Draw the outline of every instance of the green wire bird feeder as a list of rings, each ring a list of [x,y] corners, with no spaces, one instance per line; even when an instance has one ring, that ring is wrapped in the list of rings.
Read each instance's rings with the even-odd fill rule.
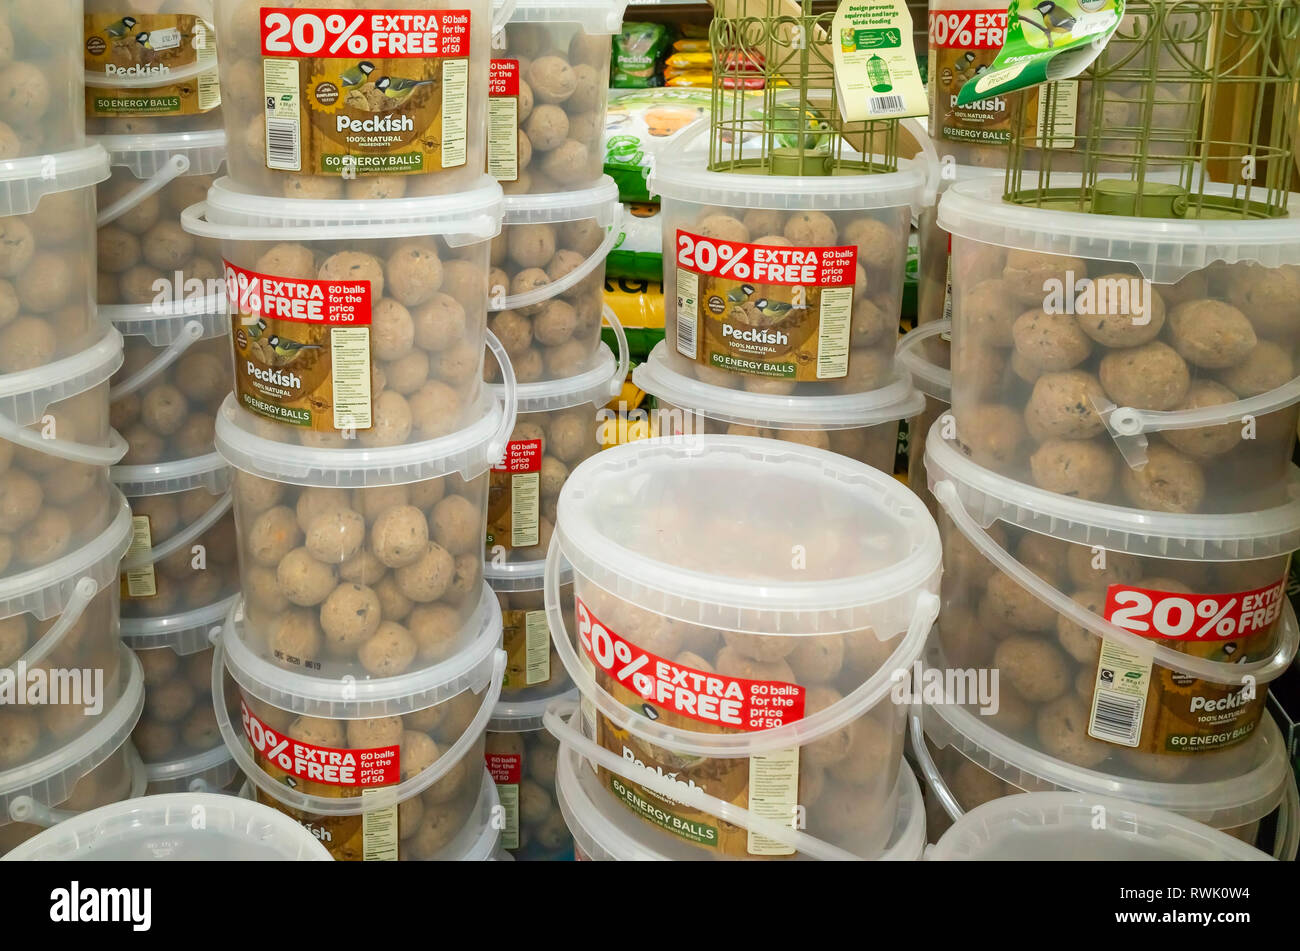
[[[801,0],[716,0],[709,34],[713,63],[710,171],[781,175],[830,175],[882,173],[898,171],[899,135],[897,119],[845,122],[841,120],[831,49],[834,6]]]
[[[1272,218],[1285,215],[1295,163],[1294,145],[1300,108],[1300,0],[1131,0],[1117,30],[1097,60],[1078,78],[1044,85],[1036,95],[1019,96],[1007,172],[1006,200],[1032,206],[1153,218]]]

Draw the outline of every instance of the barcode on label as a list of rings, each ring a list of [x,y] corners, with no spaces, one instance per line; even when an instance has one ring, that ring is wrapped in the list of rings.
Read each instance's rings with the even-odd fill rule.
[[[868,97],[868,109],[874,115],[898,113],[905,109],[905,101],[901,95],[885,95]]]
[[[691,359],[695,359],[697,354],[698,292],[698,276],[683,269],[677,271],[676,304],[677,349],[679,353]]]
[[[300,144],[300,124],[297,118],[273,118],[268,116],[266,120],[266,146],[268,167],[281,170],[297,171],[301,170]]]
[[[1142,698],[1099,689],[1096,693],[1095,704],[1089,734],[1095,738],[1132,747],[1137,745],[1144,703]]]

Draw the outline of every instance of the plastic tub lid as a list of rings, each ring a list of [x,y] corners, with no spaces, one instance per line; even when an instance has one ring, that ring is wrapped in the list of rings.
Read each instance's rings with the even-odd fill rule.
[[[127,466],[119,465],[110,469],[110,478],[128,498],[134,498],[175,493],[201,487],[214,494],[224,492],[231,483],[231,469],[223,458],[214,451],[202,456],[159,463]]]
[[[925,853],[928,860],[1029,860],[1105,861],[1272,860],[1270,856],[1226,834],[1171,812],[1114,798],[1068,792],[1047,792],[1012,795],[990,801],[965,814]],[[1099,830],[1096,821],[1098,807],[1104,808],[1106,821]]]
[[[326,678],[285,669],[257,655],[235,629],[243,624],[242,600],[233,607],[221,638],[227,669],[240,688],[265,703],[296,714],[335,719],[355,719],[402,715],[422,710],[456,696],[467,689],[482,689],[489,677],[502,636],[502,616],[497,598],[485,584],[475,611],[466,626],[473,639],[453,655],[432,666],[388,678]]]
[[[0,619],[29,613],[44,621],[62,612],[80,585],[89,579],[99,591],[118,583],[118,565],[128,549],[132,538],[132,515],[125,498],[114,490],[107,505],[116,511],[104,530],[86,543],[45,565],[0,579]]]
[[[138,179],[148,178],[161,169],[170,158],[183,155],[189,167],[182,175],[211,175],[218,171],[225,159],[226,149],[226,135],[223,128],[199,131],[155,134],[114,134],[91,136],[89,140],[102,146],[109,152],[111,166],[128,168]]]
[[[1207,219],[1145,218],[1095,214],[1019,205],[1003,201],[1004,182],[992,179],[958,182],[946,190],[939,207],[938,225],[953,235],[989,244],[1035,252],[1128,263],[1138,267],[1146,278],[1160,284],[1173,283],[1190,273],[1218,262],[1231,263],[1250,261],[1269,267],[1300,264],[1300,195],[1292,195],[1289,216],[1271,219]],[[1233,186],[1206,184],[1206,195],[1233,196]],[[1082,179],[1076,176],[1054,176],[1053,183],[1077,190]]]
[[[204,792],[221,790],[231,783],[239,771],[228,748],[223,743],[209,750],[168,761],[144,764],[148,784],[165,783],[174,784],[189,780],[190,792]]]
[[[498,562],[488,559],[484,566],[484,578],[495,592],[502,593],[543,590],[546,565],[545,560],[514,562]],[[561,567],[559,581],[562,586],[572,583],[572,567],[566,564]]]
[[[119,659],[127,682],[121,695],[96,718],[86,718],[89,727],[63,745],[30,762],[0,773],[0,826],[8,822],[10,804],[20,796],[28,796],[48,806],[55,806],[67,800],[77,782],[126,743],[142,712],[144,701],[144,675],[142,665],[129,648],[121,646]]]
[[[611,176],[603,175],[597,185],[569,192],[525,195],[507,195],[504,199],[503,226],[572,221],[593,218],[599,219],[601,224],[608,224],[619,203],[619,191]],[[536,8],[549,11],[554,8],[548,6]]]
[[[519,419],[527,414],[554,411],[591,403],[598,407],[604,406],[611,398],[611,381],[617,369],[617,361],[612,351],[602,344],[598,348],[591,368],[575,376],[517,385],[517,412]],[[493,384],[488,387],[498,399],[503,398],[504,386]]]
[[[983,526],[996,520],[1072,542],[1145,556],[1185,560],[1252,560],[1290,553],[1300,547],[1300,468],[1291,467],[1288,489],[1290,501],[1263,511],[1228,514],[1169,514],[1080,500],[1015,481],[977,465],[941,435],[950,417],[945,415],[935,422],[926,441],[926,468],[932,493],[941,481],[951,481],[962,505]]]
[[[96,809],[65,821],[27,841],[3,857],[7,861],[34,860],[169,861],[334,861],[323,845],[305,828],[291,817],[268,806],[227,795],[200,793],[174,793],[148,796]],[[193,822],[197,810],[204,820],[200,827]]]
[[[111,327],[99,341],[82,351],[39,367],[0,375],[0,415],[22,426],[30,425],[41,418],[50,405],[79,394],[110,379],[123,363],[123,341],[120,333]]]
[[[255,432],[259,419],[239,406],[233,393],[226,397],[216,416],[216,448],[223,458],[235,468],[266,479],[303,486],[355,488],[403,484],[439,478],[456,472],[469,479],[486,471],[500,459],[502,452],[494,447],[502,421],[502,407],[485,388],[480,398],[478,420],[453,433],[432,440],[389,447],[345,449],[308,447],[265,438]]]
[[[226,310],[224,287],[212,294],[199,297],[184,297],[159,304],[152,302],[130,304],[100,305],[99,315],[110,321],[123,336],[142,336],[154,347],[163,348],[193,333],[193,339],[206,340],[223,337],[230,333],[230,318]]]
[[[562,814],[580,852],[594,860],[609,861],[693,861],[726,859],[686,843],[669,832],[658,830],[640,818],[610,795],[587,764],[573,748],[562,745],[557,763],[556,792]],[[890,840],[876,861],[914,861],[921,859],[925,844],[924,806],[919,783],[905,763],[899,772],[896,788],[897,814]]]
[[[361,200],[273,198],[245,190],[227,177],[219,178],[210,188],[207,201],[184,211],[182,225],[194,234],[225,240],[254,241],[377,239],[433,235],[443,236],[451,243],[491,240],[499,233],[503,211],[503,195],[499,183],[485,174],[475,186],[451,195]]]
[[[239,599],[239,595],[232,595],[213,604],[177,614],[158,617],[136,618],[123,618],[119,621],[122,640],[134,649],[168,648],[177,654],[188,655],[211,647],[213,635],[221,632],[230,613]]]
[[[503,697],[495,706],[487,728],[488,732],[509,733],[534,732],[545,729],[542,721],[547,707],[557,699],[576,702],[578,698],[578,691],[572,688],[558,690],[550,695],[524,700],[515,700]]]
[[[448,844],[434,856],[434,861],[469,861],[478,862],[491,860],[497,849],[501,835],[501,829],[497,828],[496,815],[500,809],[499,793],[491,775],[485,767],[478,797],[471,813],[472,818]]]
[[[952,374],[950,369],[937,365],[926,358],[919,346],[922,341],[944,331],[937,328],[940,323],[950,329],[950,321],[945,320],[927,324],[923,324],[906,334],[900,339],[896,352],[897,361],[911,378],[917,389],[927,396],[950,405],[952,400]]]
[[[936,591],[941,562],[938,528],[921,500],[893,477],[847,457],[797,444],[749,437],[692,435],[639,441],[606,449],[574,468],[560,493],[554,541],[575,572],[624,600],[676,620],[740,632],[780,634],[830,634],[872,627],[882,634],[910,628],[923,593]],[[683,565],[672,548],[680,543],[679,534],[645,513],[677,517],[688,523],[706,514],[730,513],[752,538],[761,540],[768,529],[785,534],[797,521],[813,531],[835,523],[855,544],[860,564],[830,577],[810,579],[786,557],[777,560],[766,544],[733,545],[707,568]],[[708,551],[695,551],[695,563],[708,560]]]
[[[508,23],[578,23],[587,34],[616,34],[620,32],[628,0],[562,0],[552,3],[541,0],[516,0]]]
[[[989,720],[957,704],[936,704],[923,707],[923,724],[926,736],[939,748],[950,747],[995,776],[1025,791],[1066,791],[1098,796],[1107,796],[1164,809],[1219,829],[1235,828],[1256,821],[1272,812],[1284,798],[1291,771],[1284,740],[1272,717],[1265,715],[1257,735],[1254,759],[1234,776],[1225,776],[1210,781],[1166,782],[1112,775],[1059,760],[1002,734]]]
[[[44,195],[97,185],[110,176],[109,155],[100,145],[91,145],[77,150],[0,161],[0,217],[30,214]]]
[[[909,206],[918,210],[923,202],[928,170],[922,161],[899,159],[898,171],[878,174],[791,176],[713,172],[701,167],[698,162],[663,158],[655,163],[648,182],[649,192],[667,200],[678,200],[707,205],[799,211],[861,211]]]
[[[869,427],[909,418],[924,411],[924,399],[907,378],[900,378],[878,389],[862,393],[826,396],[789,396],[757,393],[709,384],[684,375],[672,369],[667,360],[667,343],[662,341],[655,346],[647,361],[635,368],[632,379],[636,386],[659,399],[718,421],[783,429],[836,430]]]

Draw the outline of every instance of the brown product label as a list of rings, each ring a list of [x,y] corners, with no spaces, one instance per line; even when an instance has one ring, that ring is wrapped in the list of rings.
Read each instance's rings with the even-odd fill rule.
[[[466,163],[467,103],[471,18],[469,9],[438,11],[326,9],[264,7],[260,9],[266,122],[266,165],[273,170],[332,175],[415,174],[462,166]]]
[[[1256,684],[1225,685],[1204,681],[1158,666],[1108,641],[1103,644],[1089,732],[1093,737],[1150,753],[1197,753],[1232,746],[1252,735],[1264,711],[1267,690]],[[1285,599],[1285,578],[1274,584],[1247,591],[1220,593],[1173,592],[1125,584],[1109,586],[1103,615],[1114,625],[1174,647],[1189,655],[1231,665],[1267,648],[1269,637],[1280,619]]]
[[[152,563],[142,567],[123,571],[120,576],[120,591],[123,600],[133,600],[153,598],[158,594],[154,567]],[[134,559],[147,557],[152,553],[151,522],[149,516],[132,516],[132,541],[123,559]]]
[[[540,477],[544,441],[537,439],[509,441],[502,461],[492,469],[490,475],[486,542],[489,550],[499,547],[504,549],[525,548],[539,545],[540,501]]]
[[[226,262],[227,299],[231,302],[237,397],[245,408],[264,417],[313,430],[330,431],[366,430],[372,426],[370,335],[372,293],[369,280],[333,281],[287,279],[251,271]]]
[[[857,247],[780,247],[742,243],[701,236],[681,229],[676,232],[677,351],[702,365],[737,373],[796,381],[841,380],[848,372],[852,299],[856,273]]]
[[[1007,97],[992,97],[964,106],[957,106],[958,93],[966,82],[989,67],[1002,47],[1005,37],[1008,13],[1005,5],[1000,8],[929,11],[931,117],[931,132],[943,140],[976,144],[1006,145],[1011,139],[1012,115],[1011,100]]]
[[[487,137],[488,173],[499,181],[510,182],[518,180],[519,168],[518,143],[518,99],[520,92],[520,62],[512,59],[492,59],[490,66]]]
[[[549,628],[545,610],[508,610],[503,613],[503,647],[507,654],[506,670],[503,680],[503,689],[516,690],[549,682],[551,678]]]
[[[132,85],[120,87],[87,85],[85,91],[87,116],[188,116],[210,111],[221,104],[217,70],[215,35],[211,23],[194,14],[155,14],[122,12],[85,14],[84,68],[87,72],[131,81]],[[141,86],[138,81],[156,76],[159,85]],[[185,75],[168,81],[178,71]],[[206,64],[211,68],[195,70]]]
[[[603,624],[580,598],[575,601],[579,644],[593,668],[597,684],[620,703],[664,725],[711,733],[752,732],[775,728],[803,718],[805,689],[797,684],[742,679],[689,668],[646,651]],[[625,760],[632,768],[649,770],[688,789],[695,788],[776,821],[790,821],[798,804],[798,749],[749,757],[717,758],[677,753],[650,743],[614,725],[602,714],[596,715],[596,742]],[[712,815],[676,802],[602,767],[598,771],[602,781],[623,804],[645,820],[689,842],[733,856],[788,856],[793,850]]]

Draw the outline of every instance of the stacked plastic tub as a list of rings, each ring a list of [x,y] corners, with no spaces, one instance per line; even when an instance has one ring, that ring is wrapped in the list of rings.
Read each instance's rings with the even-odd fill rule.
[[[501,229],[502,191],[484,172],[483,107],[491,33],[489,4],[388,4],[437,17],[438,47],[410,57],[388,53],[430,40],[420,17],[395,18],[401,36],[368,28],[355,33],[369,47],[309,48],[321,15],[315,8],[264,8],[223,0],[215,5],[230,172],[182,216],[188,233],[220,243],[235,385],[216,417],[216,450],[229,466],[241,597],[226,618],[208,678],[217,725],[254,798],[295,818],[339,860],[487,859],[499,838],[496,789],[484,765],[485,730],[504,676],[500,610],[482,571],[490,469],[501,456],[514,423],[515,385],[508,361],[486,328],[490,245]],[[502,364],[500,398],[482,381],[488,344]],[[266,112],[265,88],[283,92],[276,110]],[[367,9],[350,14],[369,24]]]
[[[556,530],[547,563],[546,601],[557,652],[581,694],[580,704],[555,704],[545,722],[561,741],[561,806],[588,857],[681,856],[728,859],[916,857],[916,794],[902,762],[905,707],[893,701],[897,675],[919,659],[938,605],[939,539],[933,520],[917,498],[890,476],[855,460],[806,446],[750,437],[705,435],[631,443],[604,451],[574,470],[561,493]],[[560,584],[571,570],[573,595],[562,595]]]
[[[1016,206],[1001,200],[1001,181],[976,180],[953,184],[940,203],[938,224],[953,235],[952,413],[934,424],[926,449],[927,478],[940,506],[945,550],[944,596],[933,665],[946,670],[991,669],[1000,678],[998,709],[983,717],[969,695],[926,711],[925,728],[951,795],[938,794],[949,813],[1022,789],[1064,789],[1115,794],[1197,819],[1253,841],[1257,822],[1283,804],[1289,788],[1276,757],[1276,733],[1263,711],[1267,686],[1291,665],[1300,637],[1284,591],[1290,554],[1300,543],[1299,474],[1290,463],[1300,394],[1295,371],[1300,219],[1159,221]]]
[[[141,670],[119,639],[117,565],[130,541],[130,512],[108,475],[126,448],[109,423],[109,380],[122,364],[122,339],[96,311],[94,228],[97,184],[109,176],[107,155],[85,141],[80,61],[81,5],[58,3],[35,6],[13,2],[0,5],[0,25],[19,40],[5,73],[26,92],[8,99],[0,112],[0,226],[4,236],[0,265],[0,674],[9,686],[0,705],[0,850],[6,850],[70,814],[144,792],[143,773],[128,741],[142,698]]]
[[[509,21],[494,39],[489,107],[488,169],[506,192],[503,230],[492,246],[488,296],[489,326],[508,353],[519,385],[518,417],[506,453],[491,473],[485,542],[486,576],[501,602],[507,663],[501,699],[490,726],[486,761],[497,782],[505,817],[501,845],[517,859],[571,859],[572,841],[559,811],[555,780],[558,746],[541,724],[546,705],[572,688],[553,647],[542,596],[545,558],[556,523],[558,497],[570,472],[601,449],[599,411],[619,393],[628,370],[628,350],[621,328],[603,306],[605,261],[620,233],[621,207],[615,182],[602,174],[605,115],[612,38],[621,28],[624,0],[524,0],[508,5]],[[618,358],[602,343],[602,319],[608,317],[617,342]]]

